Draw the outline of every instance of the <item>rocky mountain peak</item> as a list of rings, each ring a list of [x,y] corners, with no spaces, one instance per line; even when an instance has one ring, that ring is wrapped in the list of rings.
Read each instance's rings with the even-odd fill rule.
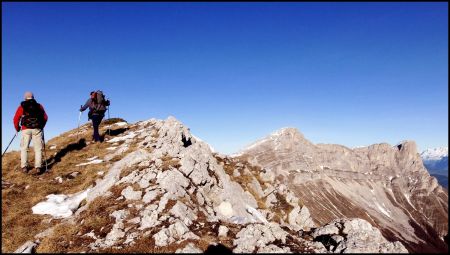
[[[414,141],[403,141],[394,146],[384,143],[350,149],[344,146],[335,144],[312,144],[303,136],[301,142],[297,142],[293,139],[279,140],[265,138],[260,142],[245,149],[237,158],[245,159],[255,165],[274,173],[276,179],[287,185],[304,203],[309,209],[315,223],[324,224],[339,216],[364,218],[381,229],[385,236],[391,240],[399,240],[413,252],[441,252],[447,249],[447,245],[444,241],[448,231],[448,191],[439,185],[435,177],[430,176],[424,166]]]
[[[280,136],[295,137],[304,138],[303,134],[296,128],[288,127],[284,127],[272,133],[271,132],[271,136]]]
[[[448,157],[448,147],[440,147],[436,148],[429,148],[421,152],[421,156],[423,160],[431,160],[429,161],[436,160],[440,160],[445,157]]]

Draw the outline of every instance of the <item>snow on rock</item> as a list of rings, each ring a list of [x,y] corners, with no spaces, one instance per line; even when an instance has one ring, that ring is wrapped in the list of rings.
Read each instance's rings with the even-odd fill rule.
[[[248,205],[246,205],[247,211],[248,212],[252,215],[254,216],[254,218],[261,222],[265,224],[267,224],[269,223],[266,219],[259,211],[252,207]]]
[[[118,126],[125,126],[129,124],[125,122],[116,122],[118,123],[114,123],[113,125]]]
[[[116,156],[121,155],[126,152],[129,148],[128,144],[126,143],[125,143],[118,147],[114,147],[114,149],[109,149],[111,150],[115,150],[114,153],[109,154],[104,157],[106,161],[108,161],[112,159]]]
[[[425,161],[432,160],[439,160],[446,156],[448,156],[448,147],[440,147],[438,148],[430,148],[425,150],[420,154],[422,159]]]
[[[94,159],[96,160],[92,160],[88,162],[84,163],[77,164],[76,166],[82,166],[92,164],[98,164],[103,162],[103,160],[99,159]]]
[[[127,135],[123,136],[116,137],[106,142],[110,143],[114,143],[116,142],[128,140],[133,138],[138,134],[134,132],[129,132]]]
[[[91,190],[89,189],[75,194],[69,195],[65,195],[63,194],[59,195],[51,194],[47,196],[47,201],[41,202],[32,207],[33,214],[47,214],[51,215],[55,218],[65,218],[70,217],[79,206],[82,200],[86,199],[88,192]]]

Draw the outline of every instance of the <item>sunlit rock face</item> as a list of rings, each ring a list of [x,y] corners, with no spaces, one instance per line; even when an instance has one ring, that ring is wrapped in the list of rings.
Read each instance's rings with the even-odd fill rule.
[[[233,156],[237,159],[246,160],[260,167],[265,171],[273,172],[276,179],[287,185],[304,204],[308,209],[315,224],[322,225],[341,217],[364,219],[379,228],[387,240],[402,242],[410,252],[446,252],[449,246],[443,241],[448,232],[448,192],[439,185],[434,177],[430,176],[424,167],[414,141],[404,141],[394,146],[384,143],[352,149],[340,145],[330,144],[312,144],[297,129],[284,128],[255,143]]]

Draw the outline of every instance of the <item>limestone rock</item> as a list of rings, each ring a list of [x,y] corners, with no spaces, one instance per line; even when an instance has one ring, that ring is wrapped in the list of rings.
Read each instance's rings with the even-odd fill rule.
[[[337,219],[322,227],[314,230],[312,236],[317,240],[323,242],[329,251],[338,253],[342,252],[347,253],[408,253],[405,247],[399,242],[389,242],[383,237],[378,229],[372,227],[370,223],[362,219]],[[345,236],[338,237],[343,234]]]
[[[178,220],[173,224],[171,225],[167,228],[165,228],[161,230],[153,236],[155,240],[155,245],[160,246],[165,246],[170,244],[176,241],[181,241],[189,239],[199,239],[198,235],[193,234],[185,224],[179,220]]]
[[[25,243],[17,249],[14,253],[34,253],[34,250],[35,248],[38,244],[34,242],[30,241],[28,241]]]
[[[218,232],[218,236],[221,237],[226,237],[229,230],[226,226],[222,226],[222,224],[219,228]]]
[[[188,243],[184,248],[177,249],[175,253],[202,253],[203,251],[198,248],[193,244],[192,243]]]
[[[288,233],[281,229],[279,225],[275,223],[271,223],[266,225],[254,224],[250,224],[239,232],[237,233],[236,238],[233,242],[233,245],[237,247],[232,252],[239,253],[250,253],[254,252],[256,248],[262,248],[275,241],[279,241],[284,244],[286,241],[286,237]]]
[[[132,187],[130,186],[128,186],[128,187],[123,190],[122,190],[121,194],[126,198],[124,199],[131,200],[140,200],[142,195],[142,191],[134,191]]]

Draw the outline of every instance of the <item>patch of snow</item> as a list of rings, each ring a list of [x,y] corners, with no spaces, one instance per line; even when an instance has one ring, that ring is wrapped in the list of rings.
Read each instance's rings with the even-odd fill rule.
[[[96,175],[98,175],[102,176],[104,173],[104,171],[100,171],[96,173],[98,174]]]
[[[56,149],[56,145],[53,145],[48,148],[50,149]]]
[[[47,195],[47,201],[41,202],[32,207],[33,214],[47,214],[51,215],[55,218],[66,218],[71,216],[78,208],[81,201],[85,199],[90,189],[74,194],[70,195],[63,195],[65,194],[57,195],[53,194]]]
[[[120,126],[125,126],[129,124],[125,122],[116,122],[118,123],[114,123],[113,125]]]
[[[112,143],[134,138],[137,134],[134,132],[130,132],[130,133],[124,136],[116,137],[106,142],[111,143]]]
[[[115,146],[110,147],[106,148],[108,150],[114,150],[118,147]]]
[[[95,157],[88,158],[85,160],[91,161],[99,157],[97,156],[93,156]]]
[[[94,160],[84,163],[77,164],[76,166],[82,166],[92,164],[98,164],[103,162],[103,160],[99,159],[95,159],[97,160]]]
[[[248,205],[246,205],[246,211],[255,217],[260,221],[264,223],[264,224],[268,224],[269,223],[266,219],[259,211],[252,207]]]

